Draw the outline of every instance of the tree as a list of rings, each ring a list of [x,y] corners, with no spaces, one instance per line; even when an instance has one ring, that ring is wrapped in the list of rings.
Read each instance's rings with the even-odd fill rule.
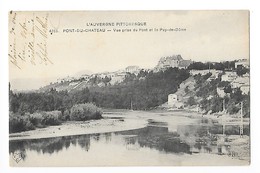
[[[191,98],[190,96],[187,102],[188,105],[192,106],[197,104],[197,103],[194,98],[192,95]]]
[[[14,92],[10,92],[9,99],[10,111],[14,112],[14,113],[18,112],[20,105],[18,98],[19,97],[15,94],[12,93]]]
[[[189,93],[190,89],[189,91],[189,86],[186,86],[184,91],[185,91],[186,94]]]
[[[229,85],[225,87],[224,90],[225,93],[232,93],[232,89],[230,85]]]
[[[242,66],[238,66],[236,72],[238,76],[241,76],[247,73],[248,71],[249,73],[249,70]]]
[[[105,76],[106,77],[102,80],[105,84],[106,87],[107,85],[111,80],[111,77]]]
[[[188,69],[191,70],[193,69],[196,70],[203,70],[208,69],[208,66],[205,64],[201,62],[195,62],[191,64],[188,66]]]
[[[219,70],[224,70],[225,69],[225,65],[222,63],[215,63],[214,65],[214,69]]]
[[[145,77],[147,76],[148,72],[142,69],[143,70],[140,70],[137,76],[138,78]]]
[[[243,99],[242,90],[241,92],[240,88],[235,88],[233,93],[230,94],[231,99],[233,100],[235,104],[236,104],[240,103]]]

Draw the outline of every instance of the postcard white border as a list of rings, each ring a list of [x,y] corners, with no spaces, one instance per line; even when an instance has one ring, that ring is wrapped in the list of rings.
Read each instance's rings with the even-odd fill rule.
[[[191,172],[195,173],[208,172],[212,173],[227,172],[234,172],[238,173],[251,172],[257,172],[260,168],[259,160],[260,162],[260,141],[259,137],[260,125],[260,115],[258,115],[259,99],[258,99],[260,87],[259,76],[260,73],[259,68],[260,63],[259,46],[259,33],[260,29],[259,25],[260,11],[258,1],[250,0],[245,1],[243,0],[230,1],[222,0],[211,1],[205,0],[183,0],[179,1],[175,0],[160,0],[156,1],[142,0],[94,0],[75,0],[71,1],[59,0],[5,0],[0,0],[0,19],[1,23],[0,28],[0,111],[0,172],[6,173],[15,172],[24,173],[22,172],[33,173],[37,172],[42,173],[48,171],[49,173],[56,172],[71,173],[71,171],[79,173],[88,171],[89,172],[104,172],[108,173],[135,172],[148,172],[152,173],[159,172]],[[22,11],[27,10],[38,11],[36,10],[44,11],[53,10],[57,11],[72,10],[212,10],[214,9],[225,10],[223,9],[232,10],[246,9],[250,10],[250,45],[251,77],[251,138],[252,136],[251,144],[252,148],[251,159],[252,161],[250,166],[242,167],[142,167],[96,168],[44,168],[40,169],[34,168],[13,168],[9,167],[9,154],[8,123],[8,61],[7,57],[8,45],[8,11],[13,10]]]

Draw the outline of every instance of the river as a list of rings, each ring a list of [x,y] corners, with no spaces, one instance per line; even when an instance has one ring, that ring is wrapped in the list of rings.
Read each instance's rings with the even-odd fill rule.
[[[163,113],[158,113],[144,114],[141,112],[135,112],[135,118],[141,118],[147,120],[147,125],[141,128],[129,130],[105,133],[99,133],[80,135],[66,136],[50,138],[34,139],[14,140],[10,141],[10,166],[166,166],[199,165],[249,165],[249,159],[240,159],[232,149],[232,144],[227,137],[231,136],[237,138],[239,131],[239,126],[230,125],[225,127],[225,136],[222,135],[223,131],[222,125],[204,119],[192,118],[185,116],[181,116],[183,112]],[[105,118],[118,119],[124,119],[129,116],[127,112],[124,112],[116,116],[110,113],[104,115]],[[244,136],[249,140],[249,126],[244,126]]]

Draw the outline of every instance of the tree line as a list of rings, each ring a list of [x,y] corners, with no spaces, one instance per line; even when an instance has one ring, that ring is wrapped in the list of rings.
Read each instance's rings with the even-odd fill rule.
[[[10,108],[10,112],[18,113],[22,115],[27,112],[32,113],[36,111],[51,111],[58,110],[62,112],[72,108],[73,105],[91,102],[100,107],[118,109],[130,109],[132,104],[132,108],[138,110],[144,110],[156,107],[166,102],[168,94],[176,92],[178,89],[180,84],[190,76],[189,71],[184,69],[170,68],[169,69],[155,73],[151,70],[150,72],[142,70],[137,75],[129,73],[126,75],[124,81],[119,84],[115,85],[100,87],[96,86],[68,92],[69,91],[58,91],[54,88],[44,92],[18,93],[14,93],[10,90],[9,94]]]
[[[195,62],[189,65],[188,68],[190,70],[204,70],[208,69],[223,70],[235,70],[235,62],[237,61],[226,61],[222,62],[215,62],[217,63],[208,62],[204,63],[200,62]]]

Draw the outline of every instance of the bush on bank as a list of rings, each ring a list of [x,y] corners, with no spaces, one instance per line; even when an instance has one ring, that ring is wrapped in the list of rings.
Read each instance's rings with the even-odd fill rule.
[[[10,112],[9,119],[9,132],[12,133],[24,131],[33,130],[36,128],[42,128],[48,126],[58,125],[65,121],[84,121],[94,119],[98,119],[102,118],[102,110],[92,103],[86,103],[84,104],[78,104],[73,106],[70,110],[66,110],[62,113],[61,111],[51,111],[47,112],[43,111],[39,112],[35,112],[31,114],[27,113],[22,114]]]
[[[23,131],[31,130],[35,129],[34,125],[30,122],[30,120],[28,116],[23,116],[15,115],[14,113],[10,112],[9,119],[9,133],[13,133]]]
[[[79,121],[84,121],[92,119],[101,119],[102,117],[102,113],[101,109],[97,107],[97,106],[92,103],[87,103],[83,104],[79,104],[75,105],[71,108],[70,116],[70,120]]]
[[[9,121],[9,132],[11,133],[24,131],[33,130],[37,127],[38,128],[42,128],[48,126],[54,125],[58,125],[62,122],[59,117],[61,117],[61,112],[59,111],[52,111],[50,112],[36,112],[32,114],[26,113],[23,115],[19,114],[10,112]]]

